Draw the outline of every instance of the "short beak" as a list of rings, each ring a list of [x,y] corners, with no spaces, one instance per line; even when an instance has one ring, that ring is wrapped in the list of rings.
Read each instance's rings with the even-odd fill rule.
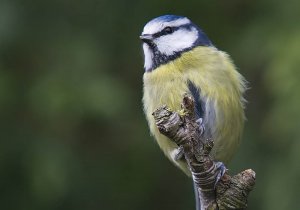
[[[153,40],[153,36],[150,34],[143,34],[139,36],[141,37],[140,38],[143,42],[148,43],[152,41]]]

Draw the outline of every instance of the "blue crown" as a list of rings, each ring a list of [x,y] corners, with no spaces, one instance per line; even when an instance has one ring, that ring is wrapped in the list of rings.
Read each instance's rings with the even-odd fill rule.
[[[150,21],[153,22],[159,22],[157,21],[168,22],[173,21],[179,19],[186,18],[182,16],[172,15],[162,15],[164,16],[160,16]]]

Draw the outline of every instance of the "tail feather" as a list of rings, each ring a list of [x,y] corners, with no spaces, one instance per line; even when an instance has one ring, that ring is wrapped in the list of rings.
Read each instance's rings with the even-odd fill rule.
[[[199,195],[198,189],[195,183],[193,182],[194,189],[195,199],[196,210],[201,210],[201,203]]]

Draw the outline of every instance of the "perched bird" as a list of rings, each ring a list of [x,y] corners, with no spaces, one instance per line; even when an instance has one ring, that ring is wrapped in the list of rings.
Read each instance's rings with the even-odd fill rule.
[[[239,144],[243,129],[244,119],[244,101],[243,94],[246,87],[244,78],[237,71],[233,63],[228,54],[217,49],[212,43],[203,31],[186,17],[171,15],[166,15],[155,18],[146,24],[140,37],[143,42],[144,60],[144,66],[145,72],[143,77],[144,87],[144,94],[143,98],[144,110],[150,129],[158,144],[168,158],[177,166],[190,176],[190,171],[184,159],[180,158],[178,146],[173,142],[158,131],[152,113],[162,105],[166,105],[173,110],[177,111],[181,109],[182,98],[185,93],[190,93],[194,98],[196,102],[196,116],[205,128],[204,135],[214,140],[214,146],[212,152],[212,157],[217,161],[221,161],[227,163],[233,156]]]

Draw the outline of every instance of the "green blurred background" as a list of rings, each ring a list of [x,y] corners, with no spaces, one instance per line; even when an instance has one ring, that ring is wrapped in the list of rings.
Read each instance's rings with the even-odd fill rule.
[[[194,209],[194,199],[191,181],[165,158],[151,137],[143,114],[141,101],[142,95],[143,57],[139,36],[145,23],[154,17],[164,14],[175,14],[187,16],[202,27],[216,46],[230,54],[241,72],[251,84],[246,96],[248,101],[246,130],[240,150],[229,167],[232,173],[251,167],[258,173],[256,187],[249,200],[249,209],[270,209],[275,210],[300,208],[298,203],[300,180],[300,81],[300,2],[295,0],[277,1],[265,0],[193,1],[161,1],[65,0],[0,0],[0,105],[1,127],[0,156],[0,209],[57,210],[64,209],[85,210],[109,210],[166,209],[181,210]]]

